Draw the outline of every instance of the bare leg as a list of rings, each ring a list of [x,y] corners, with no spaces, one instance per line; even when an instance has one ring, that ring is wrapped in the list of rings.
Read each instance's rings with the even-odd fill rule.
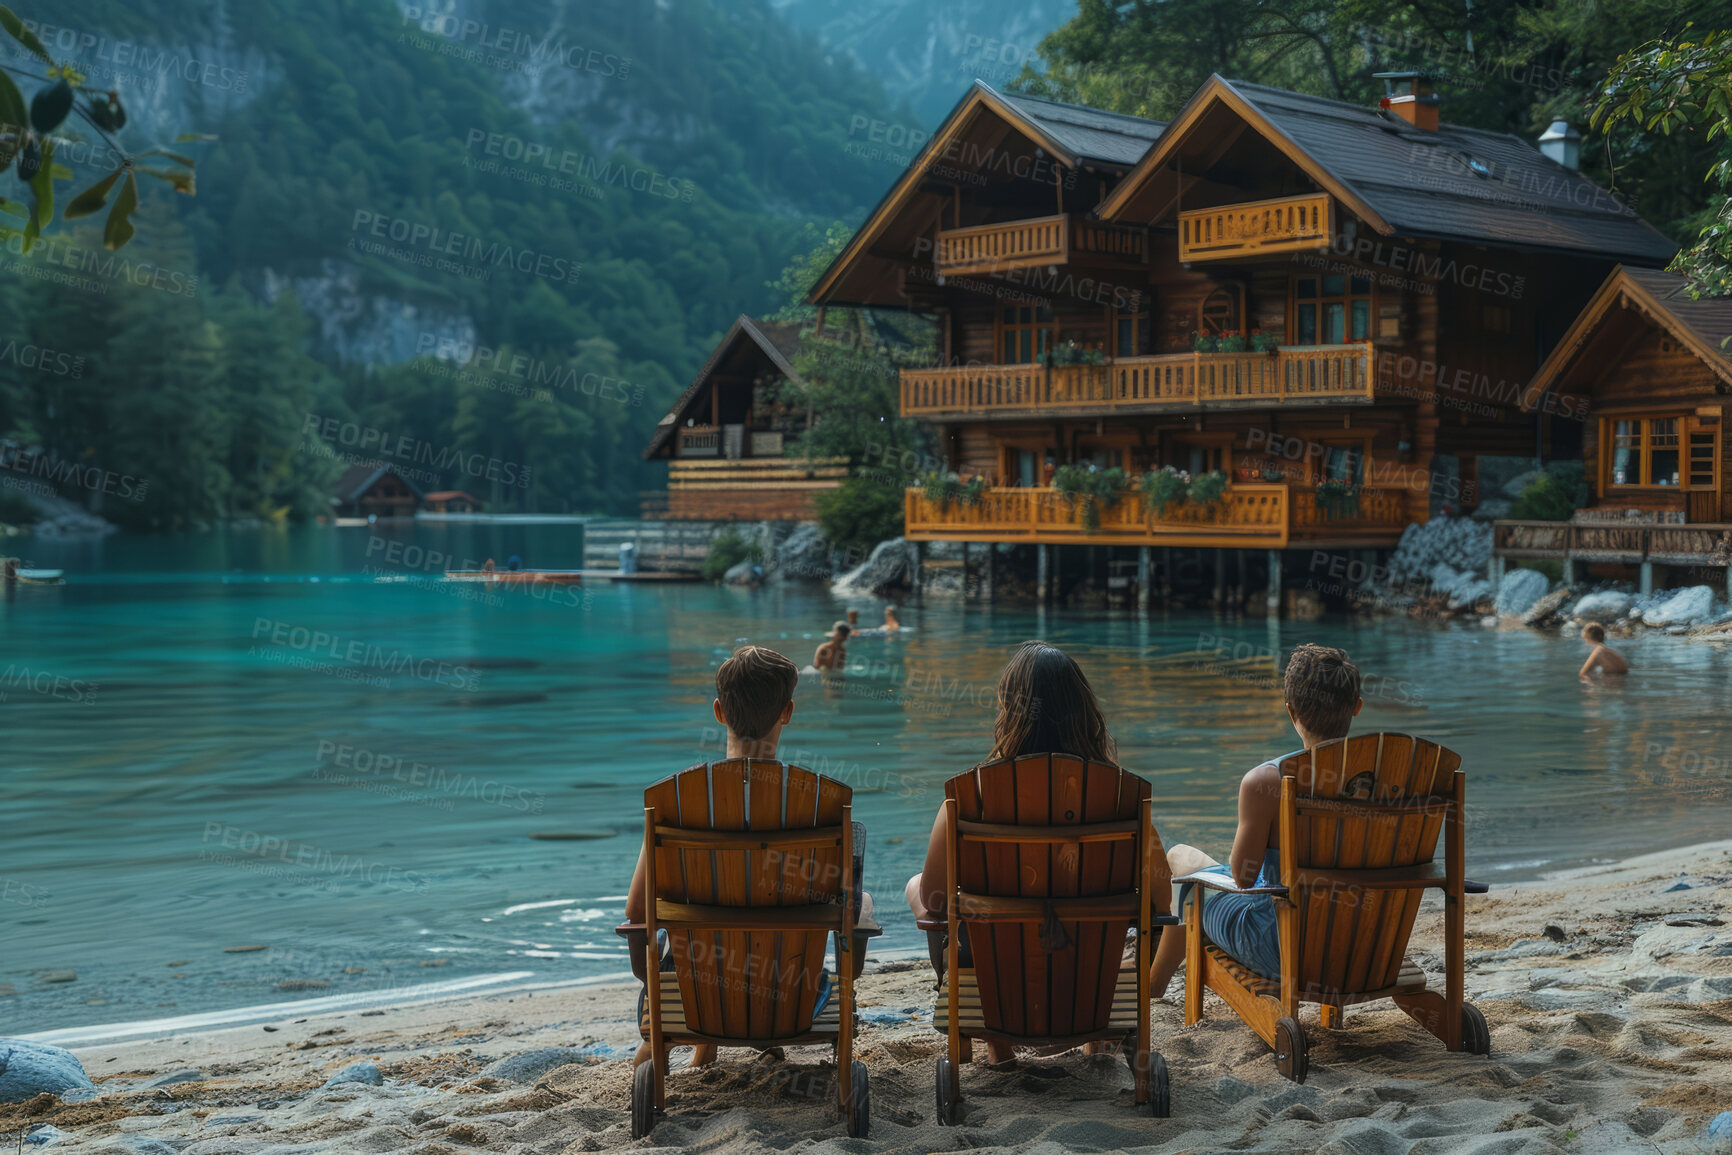
[[[1163,997],[1174,975],[1185,957],[1185,927],[1165,927],[1160,937],[1150,971],[1151,995],[1156,998]],[[1167,855],[1172,877],[1180,877],[1217,863],[1207,855],[1194,847],[1179,843],[1169,850]],[[1175,888],[1173,909],[1182,913],[1178,900],[1178,887]]]

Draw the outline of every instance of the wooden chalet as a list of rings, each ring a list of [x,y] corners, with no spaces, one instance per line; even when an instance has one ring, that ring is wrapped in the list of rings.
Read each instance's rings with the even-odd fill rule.
[[[1578,566],[1639,567],[1643,592],[1653,589],[1656,566],[1691,569],[1685,579],[1700,585],[1704,568],[1732,567],[1732,452],[1725,431],[1732,409],[1732,299],[1691,299],[1683,277],[1652,269],[1621,267],[1614,270],[1536,372],[1522,400],[1522,410],[1578,423],[1590,503],[1568,522],[1498,521],[1494,546],[1499,559],[1562,558],[1571,581]],[[1724,574],[1732,594],[1732,568]]]
[[[331,503],[335,516],[342,518],[404,518],[413,517],[423,496],[419,487],[390,464],[360,463],[347,467],[336,484]]]
[[[787,456],[786,442],[811,425],[813,416],[806,402],[794,403],[794,392],[786,387],[803,385],[793,365],[800,342],[798,327],[764,322],[741,314],[658,427],[643,453],[644,459],[669,461],[667,518],[718,520],[810,520],[815,517],[814,494],[838,487],[847,473],[845,459],[806,459]]]
[[[1577,451],[1579,424],[1521,410],[1521,395],[1539,363],[1614,265],[1663,266],[1677,246],[1577,172],[1515,137],[1442,123],[1426,77],[1401,73],[1380,106],[1360,106],[1212,76],[1169,124],[1001,92],[977,81],[814,287],[810,302],[822,306],[897,306],[934,317],[940,332],[937,365],[901,371],[901,413],[930,424],[951,469],[991,484],[980,501],[929,502],[918,487],[906,492],[906,532],[912,540],[1140,547],[1145,589],[1150,546],[1267,550],[1394,547],[1404,528],[1441,508],[1472,508],[1478,457]],[[1221,500],[1147,508],[1134,485],[1089,530],[1077,505],[1049,488],[1054,468],[1071,462],[1123,467],[1132,478],[1163,467],[1228,476]],[[1282,554],[1268,553],[1270,602],[1274,603]]]
[[[485,502],[462,490],[443,490],[425,494],[420,507],[421,512],[437,514],[477,514],[485,511]]]

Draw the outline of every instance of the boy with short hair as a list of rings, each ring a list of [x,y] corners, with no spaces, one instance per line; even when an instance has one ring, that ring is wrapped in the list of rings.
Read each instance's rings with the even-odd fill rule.
[[[825,641],[816,649],[813,659],[813,665],[816,670],[826,672],[833,671],[840,672],[845,669],[846,661],[845,643],[852,631],[846,620],[837,620]]]
[[[1627,674],[1630,666],[1625,658],[1605,642],[1606,634],[1603,626],[1597,622],[1589,622],[1584,628],[1581,635],[1582,639],[1594,647],[1580,672],[1579,677],[1585,680],[1596,670],[1606,675]]]
[[[776,759],[781,731],[794,714],[793,694],[799,680],[799,670],[789,658],[767,647],[748,645],[738,648],[716,671],[716,696],[712,705],[713,718],[726,729],[725,758]],[[641,846],[626,899],[625,922],[644,923],[648,904],[646,869]],[[872,897],[862,890],[863,849],[860,826],[856,824],[854,875],[858,924],[872,925]],[[715,1059],[714,1044],[695,1046],[692,1066],[702,1065]],[[649,1059],[648,1041],[639,1048],[633,1067]],[[664,971],[672,969],[672,956],[664,953],[659,967]]]
[[[1176,845],[1167,852],[1173,878],[1204,872],[1222,875],[1240,888],[1280,884],[1278,812],[1281,776],[1275,760],[1263,762],[1244,775],[1239,788],[1238,824],[1228,866],[1222,865],[1191,845]],[[1362,707],[1360,672],[1344,651],[1308,643],[1297,648],[1289,659],[1284,678],[1284,697],[1289,718],[1305,749],[1347,736],[1352,719]],[[1203,906],[1203,929],[1212,943],[1250,969],[1268,978],[1279,978],[1279,937],[1274,901],[1271,895],[1211,892]],[[1153,996],[1161,998],[1185,954],[1185,934],[1165,933],[1160,938],[1150,975]],[[1180,910],[1188,899],[1194,883],[1184,883],[1180,891]]]

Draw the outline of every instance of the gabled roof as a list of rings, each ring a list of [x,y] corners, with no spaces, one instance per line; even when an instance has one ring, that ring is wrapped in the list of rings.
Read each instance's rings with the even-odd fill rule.
[[[1019,94],[1000,93],[981,80],[975,80],[829,267],[816,281],[807,299],[816,304],[833,285],[839,274],[869,248],[889,218],[918,190],[930,168],[940,162],[983,109],[996,114],[1071,169],[1092,168],[1121,172],[1129,170],[1166,128],[1162,122]]]
[[[1664,264],[1678,246],[1584,176],[1543,156],[1532,144],[1513,136],[1444,123],[1435,131],[1419,129],[1378,108],[1295,93],[1215,75],[1199,88],[1157,143],[1099,207],[1104,219],[1137,219],[1151,207],[1137,202],[1151,180],[1174,162],[1192,132],[1210,111],[1225,105],[1278,148],[1319,185],[1382,234],[1451,239],[1503,247],[1591,253],[1649,264]]]
[[[403,474],[391,463],[365,462],[348,466],[340,476],[334,487],[335,500],[344,503],[351,503],[359,500],[376,481],[387,473],[395,475],[418,499],[424,495],[415,483]]]
[[[1723,380],[1732,386],[1732,352],[1723,343],[1732,337],[1732,297],[1694,299],[1688,295],[1686,279],[1668,271],[1620,267],[1614,269],[1534,375],[1520,402],[1524,410],[1531,409],[1544,395],[1559,384],[1622,305],[1635,308],[1650,323],[1663,329]]]
[[[660,451],[673,436],[685,411],[705,389],[714,373],[743,342],[762,352],[785,377],[797,384],[804,383],[792,365],[801,343],[799,326],[767,322],[741,314],[718,343],[710,356],[667,414],[658,422],[656,431],[642,455],[647,461]]]

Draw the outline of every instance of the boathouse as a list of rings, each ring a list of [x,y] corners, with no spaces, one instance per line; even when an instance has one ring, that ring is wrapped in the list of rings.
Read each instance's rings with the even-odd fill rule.
[[[741,314],[657,428],[643,455],[646,460],[667,460],[669,467],[666,518],[680,520],[800,521],[815,518],[814,494],[838,487],[847,472],[845,459],[808,459],[788,455],[788,443],[812,424],[814,416],[794,364],[801,343],[798,326],[769,323]]]

